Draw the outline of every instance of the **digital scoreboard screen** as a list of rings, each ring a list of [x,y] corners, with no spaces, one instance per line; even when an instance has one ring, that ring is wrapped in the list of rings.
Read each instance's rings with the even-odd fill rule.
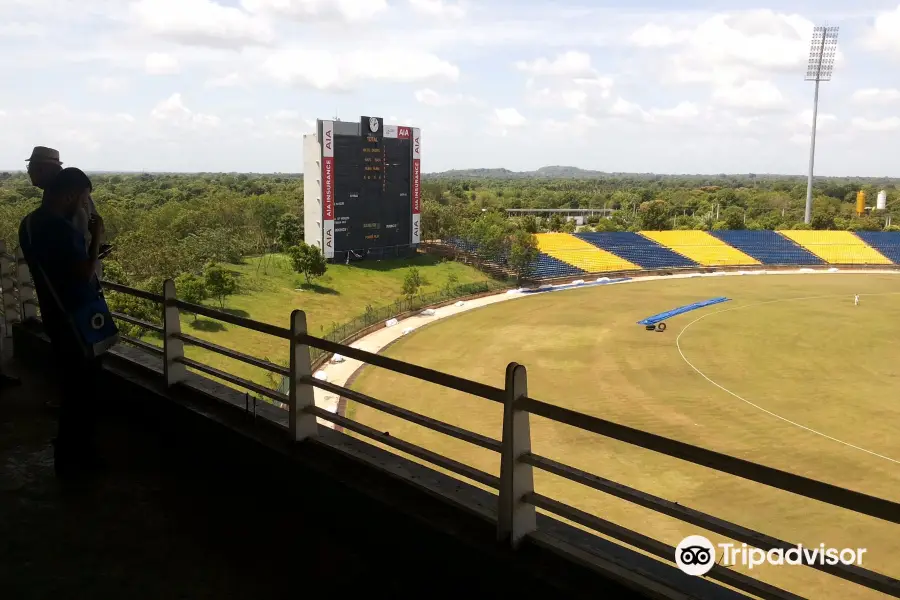
[[[333,182],[334,214],[334,251],[359,251],[371,248],[409,245],[411,241],[412,139],[389,138],[376,135],[336,135],[334,139]]]

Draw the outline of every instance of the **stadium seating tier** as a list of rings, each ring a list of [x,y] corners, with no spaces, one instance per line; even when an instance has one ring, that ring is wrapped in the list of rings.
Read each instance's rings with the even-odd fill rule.
[[[754,258],[764,265],[822,265],[824,261],[788,238],[774,231],[725,230],[709,232],[716,238]]]
[[[578,238],[609,252],[621,257],[645,269],[658,269],[696,267],[697,263],[645,237],[633,232],[588,232],[575,234]]]
[[[728,266],[744,266],[759,265],[760,261],[733,247],[704,231],[688,230],[674,230],[670,231],[646,231],[640,232],[643,236],[684,256],[700,265],[717,267]]]
[[[900,264],[900,232],[860,232],[856,234],[844,231],[741,231],[734,231],[588,232],[573,234],[553,233],[536,235],[540,253],[533,270],[533,278],[541,280],[609,272],[685,268],[701,266],[820,266],[824,264],[852,265],[857,264],[880,265]],[[461,250],[477,253],[477,248],[471,243],[458,238],[447,241]],[[507,259],[504,255],[499,261],[504,265]]]
[[[596,273],[640,270],[641,267],[623,258],[587,242],[573,235],[560,233],[536,234],[539,249],[542,253],[561,261],[588,273]]]
[[[886,232],[869,231],[865,232],[857,232],[857,236],[863,241],[895,264],[900,264],[900,232]]]
[[[795,231],[784,231],[780,233],[817,256],[829,264],[852,265],[887,265],[893,263],[877,250],[868,244],[860,237],[852,232],[843,231],[797,230]]]

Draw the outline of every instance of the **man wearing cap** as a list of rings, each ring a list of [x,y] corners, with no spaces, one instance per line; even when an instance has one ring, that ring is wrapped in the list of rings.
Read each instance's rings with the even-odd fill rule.
[[[27,160],[28,164],[27,171],[33,185],[45,191],[48,186],[63,168],[58,150],[48,147],[36,146]],[[91,217],[98,214],[91,196],[88,196],[87,206],[79,208],[72,218],[73,225],[85,235],[86,245],[90,245],[91,239],[88,224]],[[100,268],[98,263],[98,277],[100,274]]]

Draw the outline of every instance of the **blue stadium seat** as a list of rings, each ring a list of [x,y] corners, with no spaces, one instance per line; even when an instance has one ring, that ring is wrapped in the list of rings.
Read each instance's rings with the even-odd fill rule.
[[[580,275],[584,274],[584,271],[548,255],[544,253],[540,253],[535,267],[533,276],[537,279],[547,279]]]
[[[818,265],[825,264],[823,260],[813,254],[787,238],[774,231],[724,230],[708,232],[713,236],[754,258],[764,265]]]
[[[659,269],[693,267],[698,266],[695,262],[645,237],[633,232],[585,232],[574,234],[579,238],[597,247],[612,253],[645,269]]]
[[[900,232],[891,232],[861,231],[856,233],[863,241],[877,250],[888,259],[896,264],[900,264]]]

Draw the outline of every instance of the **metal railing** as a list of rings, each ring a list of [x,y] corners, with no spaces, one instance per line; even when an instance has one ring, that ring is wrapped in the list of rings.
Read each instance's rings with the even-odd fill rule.
[[[406,313],[463,297],[509,289],[511,284],[505,282],[488,280],[459,285],[422,294],[407,298],[400,298],[394,303],[377,307],[369,306],[365,312],[344,323],[334,324],[321,338],[336,342],[343,342],[358,333],[374,325],[402,315]],[[329,353],[317,348],[311,348],[311,356],[315,362]]]
[[[534,469],[546,472],[762,550],[795,548],[797,544],[775,538],[689,507],[628,487],[531,451],[530,416],[535,415],[643,449],[889,522],[900,524],[900,504],[615,423],[528,397],[526,367],[513,362],[507,365],[503,389],[309,335],[304,311],[292,311],[288,328],[267,324],[177,299],[174,281],[168,280],[161,295],[106,282],[106,288],[163,305],[163,327],[118,314],[114,317],[163,333],[163,348],[132,339],[126,340],[162,358],[166,386],[180,385],[190,369],[213,376],[287,405],[290,438],[297,442],[320,436],[317,418],[338,426],[497,491],[497,538],[515,548],[525,539],[538,534],[537,508],[573,522],[672,563],[676,560],[674,547],[534,491]],[[502,434],[499,440],[440,421],[348,388],[314,378],[311,369],[311,347],[498,403],[503,409]],[[316,406],[313,388],[319,388],[421,426],[497,453],[500,461],[499,477]],[[291,353],[288,368],[182,333],[180,321],[181,311],[211,318],[284,340]],[[290,383],[288,395],[185,357],[184,344],[196,346],[221,355],[286,377]],[[854,565],[807,563],[807,567],[900,598],[900,580]],[[799,596],[717,564],[705,576],[761,598],[782,599]],[[16,286],[23,316],[34,299],[23,296],[22,289],[29,289],[27,268],[18,263]],[[6,307],[9,286],[2,287]]]

